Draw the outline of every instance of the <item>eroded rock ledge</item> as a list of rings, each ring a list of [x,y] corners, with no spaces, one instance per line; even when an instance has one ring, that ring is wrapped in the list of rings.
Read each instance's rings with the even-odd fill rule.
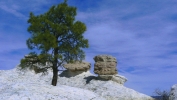
[[[110,55],[98,55],[93,58],[95,62],[94,67],[94,73],[98,75],[97,78],[97,79],[101,80],[108,81],[110,80],[122,85],[128,80],[123,76],[119,75],[118,76],[117,66],[117,62],[116,58]],[[87,62],[83,62],[77,61],[73,63],[64,64],[63,66],[66,70],[61,73],[60,76],[63,77],[63,76],[66,77],[75,77],[75,76],[87,71],[89,71],[91,67],[91,63]]]

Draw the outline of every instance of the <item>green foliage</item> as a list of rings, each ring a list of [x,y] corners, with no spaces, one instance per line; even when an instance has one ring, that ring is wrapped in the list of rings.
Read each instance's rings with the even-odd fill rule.
[[[31,37],[26,41],[28,48],[32,50],[35,49],[39,50],[40,52],[39,54],[35,53],[30,53],[28,56],[36,60],[31,60],[28,58],[22,59],[20,64],[21,68],[25,68],[28,67],[33,68],[37,68],[36,64],[44,65],[47,61],[53,64],[50,66],[44,66],[44,68],[39,68],[42,69],[52,67],[59,67],[64,62],[72,62],[78,60],[82,60],[86,57],[82,48],[88,48],[88,40],[83,37],[84,32],[86,31],[86,27],[85,24],[79,21],[75,21],[75,16],[77,15],[76,11],[77,9],[76,7],[68,6],[67,1],[68,0],[64,0],[64,2],[56,6],[52,6],[46,13],[39,15],[34,15],[31,11],[30,16],[30,17],[28,21],[29,24],[28,31],[31,35]]]
[[[29,53],[29,55],[26,55],[24,59],[21,59],[20,65],[21,69],[23,69],[30,68],[28,69],[33,70],[37,73],[44,72],[42,73],[46,74],[44,73],[48,71],[46,70],[52,66],[46,66],[47,57],[50,57],[48,56],[43,54],[37,55],[36,53],[32,52],[33,53]]]

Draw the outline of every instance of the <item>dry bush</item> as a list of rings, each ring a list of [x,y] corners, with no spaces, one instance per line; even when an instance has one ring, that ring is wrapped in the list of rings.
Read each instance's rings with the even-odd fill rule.
[[[157,98],[155,99],[160,100],[169,100],[169,98],[170,92],[165,90],[163,91],[159,90],[161,89],[156,89],[154,93],[157,95]]]

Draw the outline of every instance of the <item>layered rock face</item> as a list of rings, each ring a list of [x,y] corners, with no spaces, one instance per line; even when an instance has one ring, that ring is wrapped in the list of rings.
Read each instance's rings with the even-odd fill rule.
[[[95,62],[94,67],[94,73],[100,75],[113,75],[117,74],[117,68],[116,70],[117,63],[116,58],[113,57],[109,55],[97,55],[99,56],[95,56],[94,59]]]
[[[117,68],[116,69],[117,63],[117,62],[116,58],[109,55],[98,55],[94,57],[95,64],[94,65],[94,73],[97,74],[98,74],[98,78],[104,80],[111,80],[115,82],[120,84],[124,84],[127,80],[124,76],[118,75]]]
[[[176,84],[172,86],[171,88],[170,97],[169,95],[169,100],[177,100],[177,84]]]
[[[65,69],[66,68],[67,70],[74,71],[86,71],[90,69],[91,65],[91,64],[87,62],[83,62],[75,61],[77,62],[65,64],[63,65]]]

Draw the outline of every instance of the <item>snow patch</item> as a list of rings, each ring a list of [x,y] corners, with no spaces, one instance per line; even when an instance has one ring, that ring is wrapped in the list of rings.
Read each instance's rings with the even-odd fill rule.
[[[177,84],[176,84],[172,86],[171,88],[170,97],[169,95],[169,100],[177,100]]]
[[[124,86],[112,81],[105,81],[99,80],[98,81],[97,76],[92,75],[89,71],[85,72],[74,77],[69,77],[59,76],[58,78],[58,82],[57,86],[53,86],[49,84],[51,84],[52,77],[52,73],[50,72],[49,71],[48,75],[36,74],[32,71],[20,71],[19,69],[15,68],[16,69],[8,70],[0,70],[0,100],[153,100],[152,98],[146,95],[137,92],[131,89],[124,87]]]

